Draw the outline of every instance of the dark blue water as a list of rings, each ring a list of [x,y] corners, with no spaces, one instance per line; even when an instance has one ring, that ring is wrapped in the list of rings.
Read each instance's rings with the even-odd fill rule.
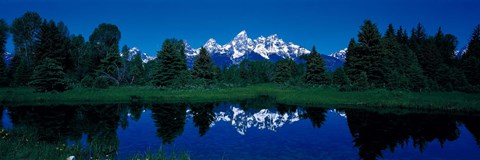
[[[104,152],[122,159],[137,152],[143,152],[150,149],[154,151],[160,148],[167,153],[174,152],[178,153],[187,152],[192,159],[369,159],[480,159],[480,114],[473,113],[429,112],[421,111],[402,114],[380,113],[357,109],[341,109],[307,108],[276,105],[264,108],[258,106],[249,109],[252,104],[240,104],[222,103],[218,104],[165,104],[136,106],[132,105],[63,106],[47,107],[16,107],[4,108],[1,125],[5,128],[14,128],[18,126],[27,126],[43,130],[39,132],[46,141],[66,141],[90,144],[106,144],[111,150]],[[101,140],[91,140],[96,138]]]

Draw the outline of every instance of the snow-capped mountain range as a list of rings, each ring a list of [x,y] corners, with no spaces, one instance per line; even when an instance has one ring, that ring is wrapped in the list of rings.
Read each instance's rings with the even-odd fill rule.
[[[143,63],[146,63],[151,60],[153,60],[157,57],[150,56],[146,54],[148,53],[142,52],[138,49],[139,48],[134,47],[130,49],[129,48],[129,52],[128,56],[130,56],[126,59],[129,61],[131,61],[135,55],[140,54],[141,56],[141,60],[142,58]],[[121,52],[120,55],[120,56],[124,56]]]
[[[275,62],[279,60],[288,58],[296,60],[298,62],[302,62],[299,56],[310,54],[309,50],[291,42],[286,42],[276,34],[265,37],[261,36],[253,40],[249,38],[246,31],[240,31],[229,43],[222,45],[217,43],[215,39],[211,38],[202,46],[206,48],[216,65],[221,66],[229,66],[233,64],[238,64],[245,59],[254,60],[269,60]],[[333,70],[343,65],[344,61],[327,55],[320,55],[325,59],[327,69]],[[187,64],[191,67],[195,58],[199,53],[200,48],[193,48],[185,41],[187,60]]]
[[[271,35],[267,37],[261,36],[253,40],[249,38],[246,31],[241,31],[228,43],[223,45],[219,44],[215,39],[211,38],[201,47],[206,48],[215,64],[221,67],[228,67],[233,64],[236,65],[245,59],[254,60],[268,60],[275,62],[279,60],[288,58],[296,60],[298,62],[302,62],[299,56],[310,54],[309,50],[291,42],[286,42],[276,34]],[[194,48],[186,41],[184,41],[185,45],[185,54],[187,58],[187,66],[192,67],[195,59],[199,54],[200,48]],[[339,58],[326,55],[320,55],[324,58],[327,69],[331,71],[343,65],[344,59]],[[142,54],[142,61],[145,63],[156,58],[140,51],[138,48],[135,47],[130,49],[130,61],[134,54]]]
[[[216,40],[212,38],[207,41],[203,46],[210,54],[218,66],[219,65],[224,65],[239,64],[242,60],[246,59],[257,60],[270,60],[275,61],[286,58],[297,59],[302,55],[311,53],[310,51],[297,45],[290,42],[285,42],[275,34],[271,35],[267,37],[261,36],[253,40],[249,38],[246,31],[242,31],[236,35],[229,43],[222,45],[216,42]],[[186,42],[186,51],[187,59],[193,60],[199,53],[200,48],[195,49],[190,47],[191,46]]]

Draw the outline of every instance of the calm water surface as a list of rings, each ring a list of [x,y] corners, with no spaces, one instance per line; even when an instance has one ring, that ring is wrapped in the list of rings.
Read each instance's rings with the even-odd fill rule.
[[[123,159],[137,152],[162,148],[166,153],[177,152],[186,152],[194,159],[247,159],[251,160],[260,159],[480,159],[480,114],[470,113],[430,113],[426,112],[399,114],[384,114],[357,109],[344,109],[306,108],[298,106],[286,106],[273,103],[261,104],[254,102],[243,102],[241,103],[161,104],[99,105],[36,107],[23,106],[17,107],[0,107],[3,113],[1,127],[10,128],[25,126],[39,130],[38,134],[45,141],[50,142],[63,141],[107,148],[103,152]]]

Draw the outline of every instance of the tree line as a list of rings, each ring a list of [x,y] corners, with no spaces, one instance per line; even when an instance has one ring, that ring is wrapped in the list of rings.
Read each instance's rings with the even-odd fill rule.
[[[0,53],[3,57],[7,36],[12,33],[15,52],[12,62],[7,66],[4,59],[0,57],[0,86],[32,86],[39,92],[52,91],[61,91],[78,87],[106,88],[110,86],[131,85],[148,85],[163,88],[220,87],[239,86],[260,83],[275,83],[283,85],[304,86],[337,86],[343,91],[363,90],[369,88],[382,88],[418,91],[427,90],[455,90],[471,92],[477,90],[480,77],[480,51],[479,25],[475,29],[466,54],[460,59],[456,59],[454,53],[457,43],[456,37],[450,34],[443,34],[440,28],[436,36],[428,36],[420,24],[413,30],[410,38],[402,27],[396,31],[391,24],[382,37],[375,24],[368,20],[361,26],[357,43],[353,38],[350,42],[345,66],[332,73],[326,71],[324,61],[313,46],[311,54],[300,56],[302,62],[286,59],[273,62],[267,60],[259,61],[244,60],[239,65],[225,66],[215,65],[206,49],[201,48],[192,68],[187,67],[184,41],[173,38],[166,39],[157,53],[157,58],[147,63],[143,62],[140,54],[130,55],[130,48],[125,45],[119,51],[119,42],[122,34],[116,25],[104,23],[95,28],[87,40],[81,35],[70,34],[65,23],[44,19],[36,12],[26,12],[23,16],[16,18],[10,27],[4,20],[0,20]]]
[[[407,31],[400,26],[396,31],[391,23],[383,36],[382,36],[375,24],[369,20],[365,20],[358,34],[358,43],[354,38],[350,41],[344,68],[336,71],[337,74],[342,75],[344,81],[343,86],[353,86],[359,88],[378,87],[390,89],[397,89],[417,91],[430,90],[450,91],[455,90],[469,92],[478,92],[480,66],[479,60],[480,56],[480,25],[476,26],[473,32],[472,37],[468,45],[468,50],[460,59],[456,58],[455,52],[458,42],[457,38],[451,34],[444,34],[440,27],[434,36],[427,35],[424,27],[420,24],[413,28],[409,37]]]

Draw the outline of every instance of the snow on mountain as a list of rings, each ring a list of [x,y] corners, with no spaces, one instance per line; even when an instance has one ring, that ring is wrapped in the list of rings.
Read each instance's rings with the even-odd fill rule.
[[[346,56],[348,49],[349,48],[345,48],[345,49],[339,51],[335,53],[330,54],[329,56],[336,58],[344,62],[346,61]]]
[[[328,111],[331,112],[335,113],[341,117],[346,118],[347,120],[347,116],[345,112],[344,111],[340,111],[336,109],[333,109]]]
[[[228,107],[228,109],[219,112],[215,112],[214,122],[209,126],[212,127],[217,123],[226,122],[233,126],[239,134],[244,135],[246,134],[248,129],[252,128],[256,128],[260,130],[266,130],[275,131],[279,128],[283,127],[284,125],[293,123],[298,121],[302,118],[299,117],[306,112],[302,111],[304,110],[298,109],[294,112],[281,114],[277,111],[272,111],[268,109],[262,109],[256,112],[247,112],[235,105],[233,105]]]
[[[275,62],[279,60],[288,58],[296,60],[298,62],[305,62],[299,57],[306,54],[310,54],[309,50],[291,42],[286,42],[276,34],[271,35],[267,37],[261,36],[253,40],[248,37],[247,31],[241,31],[229,42],[223,45],[219,44],[215,39],[211,38],[202,46],[207,50],[215,64],[222,68],[232,65],[237,65],[245,59],[254,60],[268,60]],[[332,71],[341,66],[342,66],[345,61],[344,56],[345,58],[346,48],[333,55],[321,55],[324,59],[327,70]],[[187,65],[191,68],[193,65],[194,60],[199,54],[200,48],[194,48],[186,41],[184,41],[185,45],[185,54],[187,58]],[[142,57],[144,63],[156,58],[148,56],[146,53],[142,53]],[[129,51],[131,56],[142,52],[137,48],[133,48]],[[343,56],[341,55],[343,51]]]
[[[455,50],[454,55],[455,53],[456,58],[459,59],[467,52],[468,48],[468,46],[466,46],[464,47],[459,50]]]
[[[302,55],[311,53],[308,49],[299,46],[290,42],[287,43],[285,42],[275,34],[271,35],[267,37],[261,36],[253,40],[248,37],[247,31],[240,31],[229,43],[222,45],[218,44],[213,38],[209,39],[203,46],[210,54],[215,63],[220,66],[228,66],[232,64],[238,64],[245,59],[256,60],[268,60],[275,61],[286,58],[297,59]],[[198,54],[198,49],[192,50],[186,52],[187,57],[193,62],[194,57]]]
[[[156,58],[157,57],[150,56],[146,54],[148,53],[141,52],[139,48],[134,47],[130,49],[129,50],[129,55],[128,53],[129,57],[126,59],[129,61],[131,61],[135,55],[140,54],[141,56],[141,60],[142,58],[143,63],[147,63],[147,62]],[[121,56],[123,57],[123,55],[121,52],[120,55]]]

